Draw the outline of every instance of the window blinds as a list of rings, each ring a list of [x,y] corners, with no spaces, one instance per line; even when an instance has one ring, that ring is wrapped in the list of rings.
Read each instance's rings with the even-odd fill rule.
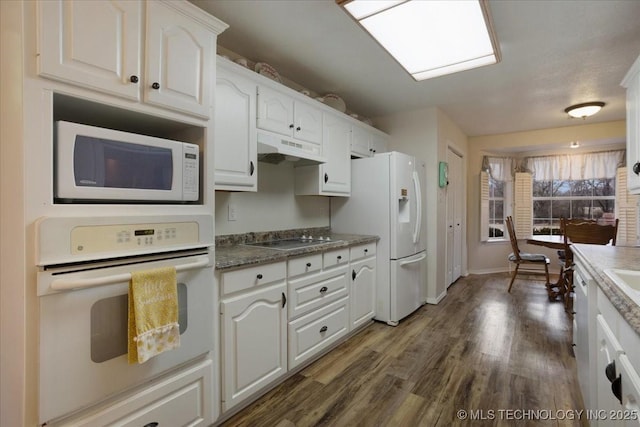
[[[638,239],[637,210],[638,196],[628,193],[627,168],[622,167],[617,170],[616,181],[615,210],[615,216],[619,221],[617,234],[616,245],[636,245]]]

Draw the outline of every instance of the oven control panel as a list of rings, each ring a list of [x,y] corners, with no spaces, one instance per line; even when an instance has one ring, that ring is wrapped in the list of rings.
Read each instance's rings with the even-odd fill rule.
[[[75,227],[71,232],[71,254],[85,254],[112,251],[158,247],[166,247],[198,242],[198,224],[194,222],[185,222],[183,223],[164,223],[156,224],[96,225]]]
[[[205,248],[214,246],[213,216],[206,214],[182,214],[178,215],[148,215],[113,217],[44,217],[36,220],[36,241],[37,265],[42,266],[101,260],[131,256],[146,255],[164,252]]]

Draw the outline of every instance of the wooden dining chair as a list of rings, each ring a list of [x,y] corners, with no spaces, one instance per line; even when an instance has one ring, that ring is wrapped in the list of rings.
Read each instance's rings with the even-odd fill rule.
[[[576,243],[606,245],[610,245],[615,246],[616,242],[618,225],[619,219],[615,220],[614,224],[599,224],[595,221],[570,221],[561,219],[561,229],[563,230],[565,255],[561,267],[561,277],[564,284],[564,291],[563,289],[565,309],[568,313],[572,313],[572,305],[573,301],[572,294],[574,289],[573,280],[573,255],[570,245]]]
[[[518,274],[529,275],[544,275],[546,279],[545,286],[547,287],[547,291],[550,292],[549,268],[550,260],[546,255],[534,253],[524,253],[520,251],[514,226],[512,217],[508,216],[506,219],[507,231],[508,231],[513,252],[508,256],[508,260],[516,265],[515,266],[508,288],[508,292],[510,292],[515,279]],[[544,273],[538,268],[529,268],[534,265],[544,265]],[[520,266],[524,266],[522,270]]]

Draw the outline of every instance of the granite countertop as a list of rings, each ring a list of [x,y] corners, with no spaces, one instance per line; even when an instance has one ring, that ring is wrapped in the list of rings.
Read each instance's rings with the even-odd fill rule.
[[[378,236],[367,235],[345,234],[333,233],[329,231],[324,231],[322,235],[331,239],[330,241],[323,243],[291,250],[282,250],[248,246],[242,243],[257,241],[265,241],[260,239],[256,240],[252,239],[252,235],[245,240],[238,242],[238,238],[230,239],[218,239],[216,244],[215,253],[215,268],[218,270],[223,270],[240,267],[284,260],[294,256],[319,252],[373,242],[379,240]],[[279,235],[278,238],[287,237]]]
[[[585,266],[586,270],[595,280],[600,288],[629,325],[640,335],[640,306],[624,293],[604,272],[605,269],[616,268],[634,270],[640,270],[640,266],[638,262],[640,259],[640,247],[605,246],[582,244],[573,244],[571,247],[572,251],[580,256],[586,261]]]

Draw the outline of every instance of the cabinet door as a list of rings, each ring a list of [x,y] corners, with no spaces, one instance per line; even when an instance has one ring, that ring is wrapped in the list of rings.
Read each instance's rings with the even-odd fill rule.
[[[597,403],[595,407],[600,410],[604,410],[607,414],[621,409],[620,403],[613,393],[611,380],[607,376],[607,370],[613,378],[617,378],[620,374],[620,368],[618,360],[618,356],[622,353],[622,349],[613,334],[603,316],[599,313],[596,320],[596,336],[597,342],[596,369]],[[621,422],[616,420],[609,420],[607,425],[616,426],[621,425]]]
[[[258,109],[257,126],[262,129],[279,133],[290,137],[293,133],[294,124],[293,111],[293,100],[287,96],[263,86],[258,86]]]
[[[323,192],[337,193],[350,194],[351,182],[351,163],[350,150],[351,128],[348,122],[331,115],[325,115],[323,129],[323,144],[324,152],[327,162],[321,165],[320,170],[321,174],[320,178]]]
[[[371,155],[376,155],[374,154],[378,153],[388,152],[388,142],[386,137],[376,133],[372,133],[370,143],[370,149]]]
[[[222,326],[223,382],[223,411],[232,407],[285,373],[287,369],[287,322],[285,304],[286,285],[285,282],[242,294],[236,297],[226,299],[221,302]]]
[[[296,101],[294,105],[294,137],[310,142],[318,144],[322,144],[322,111],[304,103]]]
[[[355,157],[369,157],[373,154],[370,150],[370,134],[366,130],[362,128],[357,126],[352,126],[351,147],[351,154]]]
[[[640,425],[640,379],[630,360],[625,353],[618,358],[621,378],[622,402],[622,407],[618,413],[622,419],[620,424],[626,426],[636,426]]]
[[[144,88],[144,98],[146,102],[179,111],[190,113],[203,118],[209,118],[211,106],[211,85],[215,70],[214,66],[215,62],[216,34],[196,21],[174,10],[172,6],[158,2],[147,2],[147,22],[146,41],[147,59],[145,69],[146,77],[142,83]]]
[[[352,280],[350,294],[350,301],[351,325],[352,329],[370,321],[375,315],[375,291],[376,281],[375,271],[376,257],[361,260],[351,264],[351,278]]]
[[[39,44],[39,75],[47,77],[134,100],[139,100],[139,83],[131,83],[132,75],[140,79],[141,25],[141,8],[143,3],[138,1],[116,0],[98,2],[92,1],[74,1],[48,0],[39,2],[40,25]]]
[[[230,190],[257,191],[257,153],[256,130],[256,84],[222,68],[218,68],[217,73],[215,119],[215,190]]]

